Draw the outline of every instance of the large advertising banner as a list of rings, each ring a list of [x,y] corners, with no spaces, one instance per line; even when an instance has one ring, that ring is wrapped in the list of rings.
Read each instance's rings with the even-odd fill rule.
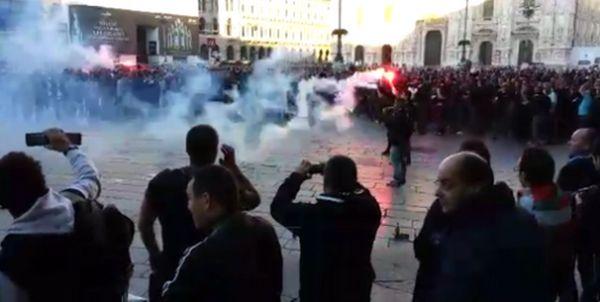
[[[79,6],[69,6],[69,13],[70,34],[73,42],[96,47],[103,45],[110,45],[115,52],[123,54],[136,54],[136,26],[132,19],[127,17],[122,11],[101,8],[97,7]]]
[[[69,9],[69,22],[71,39],[75,42],[96,47],[103,45],[110,45],[115,52],[121,54],[136,54],[139,48],[137,46],[138,41],[150,41],[150,49],[155,47],[158,42],[158,55],[173,55],[178,56],[195,55],[198,51],[198,18],[191,17],[122,10],[87,6],[71,5]],[[142,39],[136,35],[146,32],[140,29],[158,30],[158,41],[151,41],[149,35]]]

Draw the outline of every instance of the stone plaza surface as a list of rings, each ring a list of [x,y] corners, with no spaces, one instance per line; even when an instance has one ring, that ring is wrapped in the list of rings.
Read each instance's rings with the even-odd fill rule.
[[[267,147],[261,150],[260,156],[241,161],[240,165],[248,177],[256,186],[262,197],[262,204],[251,213],[263,217],[272,222],[280,239],[284,261],[284,286],[283,301],[290,301],[296,297],[299,284],[299,241],[271,218],[269,207],[278,187],[303,158],[316,162],[326,160],[330,155],[342,154],[351,156],[358,165],[360,182],[371,191],[380,204],[383,215],[372,255],[372,259],[377,275],[372,294],[373,301],[411,301],[416,272],[418,265],[412,250],[412,242],[421,225],[426,212],[434,198],[436,170],[438,165],[443,158],[457,149],[463,136],[440,137],[431,135],[413,137],[412,165],[408,168],[407,183],[403,188],[391,189],[385,185],[391,179],[392,169],[386,158],[379,155],[385,146],[385,132],[381,126],[362,121],[355,121],[354,127],[342,132],[331,131],[290,130],[285,137],[271,141]],[[106,139],[115,136],[115,131],[94,131],[85,136],[84,148],[96,163],[102,174],[103,188],[101,202],[115,204],[125,213],[136,221],[144,191],[149,180],[163,168],[184,166],[187,162],[182,140],[174,143],[128,131],[117,133],[118,139]],[[515,190],[518,184],[513,168],[523,147],[507,139],[495,141],[488,140],[497,181],[506,181]],[[41,161],[50,186],[58,189],[67,184],[71,177],[67,162],[57,154],[39,149],[26,150]],[[137,233],[131,250],[136,269],[130,284],[130,293],[146,297],[150,269],[147,253]],[[297,197],[301,201],[312,201],[321,190],[322,177],[314,177],[303,185]],[[563,145],[549,148],[556,158],[559,168],[566,160],[566,149]],[[0,214],[0,239],[11,221],[6,212]],[[401,233],[410,235],[408,241],[394,241],[394,230],[397,225]]]

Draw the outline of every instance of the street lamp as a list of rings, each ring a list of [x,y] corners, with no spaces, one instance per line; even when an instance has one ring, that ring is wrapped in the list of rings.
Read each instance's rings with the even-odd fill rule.
[[[342,36],[348,34],[348,30],[342,29],[341,25],[342,15],[342,0],[339,0],[338,11],[338,28],[333,31],[332,34],[333,35],[337,36],[337,52],[336,56],[334,60],[336,62],[343,63],[344,59],[343,60],[342,49]]]
[[[461,64],[466,62],[466,48],[470,43],[467,39],[468,16],[468,14],[469,0],[466,0],[465,11],[464,21],[463,40],[460,41],[458,45],[462,47]]]

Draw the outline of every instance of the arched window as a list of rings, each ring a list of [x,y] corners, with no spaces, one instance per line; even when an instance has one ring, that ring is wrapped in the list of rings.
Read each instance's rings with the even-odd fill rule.
[[[206,12],[206,0],[199,0],[199,5],[201,13],[202,12]]]
[[[226,25],[226,33],[229,37],[231,35],[232,27],[232,22],[231,18],[228,18]]]
[[[226,50],[226,59],[229,61],[233,61],[234,59],[234,50],[233,46],[229,45]]]
[[[272,30],[273,29],[269,28],[269,35],[268,35],[270,39],[272,36]]]
[[[245,26],[242,26],[241,31],[242,38],[243,37],[245,37]]]
[[[206,44],[202,44],[200,48],[200,55],[201,59],[206,60],[208,60],[209,54],[209,50]]]
[[[240,49],[240,59],[243,60],[248,60],[248,54],[247,47],[245,46],[241,46]]]
[[[206,28],[206,23],[205,19],[201,17],[199,20],[199,29],[201,33],[205,32]]]
[[[219,28],[219,26],[217,18],[213,18],[213,31],[218,32]]]

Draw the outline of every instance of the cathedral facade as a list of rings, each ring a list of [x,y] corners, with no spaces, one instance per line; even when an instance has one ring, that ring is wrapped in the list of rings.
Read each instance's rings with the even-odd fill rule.
[[[377,46],[365,46],[358,44],[344,44],[344,56],[347,61],[370,64],[377,63],[388,63],[405,64],[409,66],[447,66],[456,65],[464,59],[470,60],[475,65],[519,66],[524,63],[542,63],[549,66],[588,65],[600,63],[600,0],[486,0],[473,6],[457,10],[444,15],[421,19],[416,22],[414,30],[400,41],[390,41],[386,44]]]

